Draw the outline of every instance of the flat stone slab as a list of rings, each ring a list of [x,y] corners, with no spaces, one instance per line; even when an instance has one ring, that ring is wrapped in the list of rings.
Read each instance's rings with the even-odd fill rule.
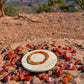
[[[57,57],[53,52],[46,50],[35,50],[33,51],[32,51],[24,55],[21,61],[22,62],[22,66],[29,71],[34,72],[42,72],[47,71],[53,68],[57,62]],[[45,63],[37,65],[34,65],[28,62],[28,60],[27,60],[29,55],[32,53],[36,52],[37,51],[42,51],[48,53],[49,57],[47,61]],[[31,57],[31,60],[35,62],[40,62],[44,60],[45,59],[45,55],[40,53],[35,53],[37,54],[33,54]]]

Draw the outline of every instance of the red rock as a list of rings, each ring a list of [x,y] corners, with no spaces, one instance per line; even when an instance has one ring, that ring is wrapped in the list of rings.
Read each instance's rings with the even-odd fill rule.
[[[26,76],[25,80],[28,81],[32,80],[31,79],[31,76]]]
[[[12,77],[10,75],[6,75],[8,76],[4,76],[6,77],[4,78],[6,82],[10,81]]]
[[[56,47],[56,44],[54,43],[52,43],[51,46]]]
[[[49,46],[46,44],[44,44],[44,46]]]
[[[57,73],[56,73],[58,77],[59,75],[59,77],[63,75],[64,71],[63,73],[63,69],[59,69]]]
[[[49,83],[50,83],[54,81],[54,78],[50,77],[45,80]]]
[[[40,78],[44,80],[48,78],[48,74],[45,74]]]
[[[76,65],[80,64],[80,60],[75,60],[77,61],[73,64]]]
[[[72,56],[76,56],[76,50],[72,50],[72,52],[71,50]]]
[[[76,50],[72,50],[71,53],[76,53]]]
[[[20,73],[20,78],[21,80],[25,79],[25,77],[23,73]]]
[[[42,47],[38,46],[34,46],[34,50],[40,49]]]
[[[64,82],[64,84],[68,82],[68,78],[67,77],[63,77],[62,82],[63,84]]]
[[[1,71],[0,71],[0,76],[5,72]]]
[[[41,49],[44,49],[42,46]]]
[[[70,50],[73,48],[69,47],[69,51]]]
[[[22,48],[24,47],[20,46],[16,48],[16,51],[22,51],[24,49]]]
[[[4,68],[1,70],[4,72],[8,71],[8,67]]]
[[[11,64],[11,66],[16,64],[16,63],[12,61]]]
[[[10,58],[7,56],[4,57],[5,60]]]
[[[63,54],[63,50],[61,48],[57,48],[56,50],[59,54]]]
[[[69,50],[69,45],[67,45],[63,48],[66,50]]]
[[[69,74],[65,74],[67,75],[63,77],[67,77],[69,81],[70,80],[73,78],[69,75]]]
[[[53,47],[52,52],[56,52],[56,48],[54,48]]]
[[[64,69],[66,69],[68,65],[68,63],[67,61],[64,65]]]
[[[42,74],[38,74],[39,79],[40,78],[44,75],[46,74],[44,73],[40,73]]]
[[[70,61],[70,58],[67,58],[66,61]]]
[[[68,45],[67,45],[63,48],[66,50],[71,50],[71,47]]]
[[[62,62],[58,62],[56,65],[60,67],[62,67],[63,63]]]
[[[18,75],[16,75],[12,77],[12,80],[19,81],[19,79],[20,79]]]
[[[12,51],[8,53],[8,58],[11,59],[17,56],[15,55],[14,51]]]
[[[59,55],[59,53],[58,52],[54,52],[55,55]]]
[[[72,63],[70,63],[67,67],[67,69],[72,70],[76,70],[76,66]]]
[[[42,47],[42,44],[37,45],[40,46]]]
[[[65,51],[64,54],[64,58],[66,58],[66,59],[71,57],[71,54],[69,52]]]
[[[61,45],[59,45],[58,48],[61,48]]]
[[[33,46],[32,46],[28,44],[24,47],[26,47],[32,49],[33,49]]]

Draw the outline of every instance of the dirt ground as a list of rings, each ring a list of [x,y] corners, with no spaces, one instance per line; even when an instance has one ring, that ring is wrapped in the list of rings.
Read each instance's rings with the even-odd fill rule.
[[[70,13],[65,13],[58,12],[54,13],[50,13],[34,14],[19,14],[18,16],[14,17],[9,17],[7,16],[0,18],[0,60],[1,58],[0,65],[0,69],[3,64],[4,66],[5,61],[3,61],[3,57],[12,49],[15,49],[18,45],[24,46],[28,43],[30,44],[34,44],[47,43],[49,45],[54,42],[55,42],[57,46],[59,45],[64,46],[68,44],[74,49],[76,49],[77,53],[77,56],[74,57],[74,59],[80,59],[84,65],[84,12]],[[74,72],[68,72],[75,78],[69,83],[66,84],[83,84],[84,80],[84,73],[80,73],[79,71],[72,71]],[[35,80],[33,77],[33,82],[18,82],[12,81],[5,83],[8,84],[41,84],[46,84],[45,82],[41,81],[36,77],[35,76]],[[51,84],[61,84],[60,82],[55,81]],[[2,82],[0,83],[1,84],[2,84]],[[82,79],[81,77],[82,75]],[[1,76],[0,78],[1,80]],[[52,83],[48,83],[50,84]]]
[[[71,39],[69,38],[78,39],[84,39],[84,13],[79,13],[81,12],[75,13],[62,13],[59,12],[55,13],[50,13],[34,14],[19,14],[18,16],[14,17],[6,17],[8,16],[0,18],[0,47],[3,46],[7,45],[11,43],[24,41],[38,39],[38,40],[46,38],[46,39],[49,38],[59,39],[60,38],[67,38]]]

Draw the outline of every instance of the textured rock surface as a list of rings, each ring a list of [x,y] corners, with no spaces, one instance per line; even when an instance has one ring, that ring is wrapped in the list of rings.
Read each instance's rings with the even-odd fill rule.
[[[1,18],[0,19],[0,46],[4,46],[8,44],[18,42],[32,40],[38,40],[42,38],[47,38],[45,39],[52,38],[56,38],[54,39],[61,38],[71,38],[80,39],[84,39],[84,12],[72,13],[65,13],[58,12],[54,13],[50,13],[34,14],[21,14],[15,17],[6,17],[8,16]]]

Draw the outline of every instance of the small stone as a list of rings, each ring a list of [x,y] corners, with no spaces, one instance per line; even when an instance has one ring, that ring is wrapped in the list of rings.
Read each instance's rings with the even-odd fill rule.
[[[12,77],[12,80],[19,81],[19,76],[16,75]]]
[[[41,73],[37,75],[39,76],[38,77],[41,79],[44,74],[45,76],[45,73]]]
[[[80,64],[80,60],[75,60],[77,61],[73,64],[76,65]]]
[[[56,47],[56,44],[54,43],[52,43],[51,46]]]
[[[60,48],[58,48],[56,49],[59,54],[63,54],[63,50]]]
[[[31,76],[26,76],[25,79],[26,81],[30,81],[31,80]]]
[[[23,80],[25,79],[25,77],[23,73],[20,73],[20,79]]]
[[[49,76],[52,75],[53,72],[52,71],[48,71],[48,74]]]
[[[31,73],[28,71],[23,71],[23,74],[27,76],[28,75]]]
[[[43,81],[44,80],[48,78],[48,74],[46,74],[42,76]]]
[[[8,76],[4,76],[6,77],[4,78],[6,82],[10,81],[12,77],[10,75],[6,75]]]
[[[54,78],[50,77],[46,80],[49,84],[50,83],[54,81]]]
[[[68,82],[68,78],[67,77],[63,77],[62,82],[63,84],[64,82],[64,84]]]
[[[42,84],[41,80],[35,76],[33,78],[33,84]]]
[[[16,51],[22,51],[23,49],[24,48],[20,46],[16,48]]]
[[[56,76],[60,76],[59,77],[63,75],[63,73],[64,73],[62,69],[59,69],[56,74],[58,75]]]
[[[71,57],[71,54],[69,52],[65,51],[64,54],[64,58],[66,58],[66,59]]]
[[[25,81],[24,84],[31,84],[30,81]]]

